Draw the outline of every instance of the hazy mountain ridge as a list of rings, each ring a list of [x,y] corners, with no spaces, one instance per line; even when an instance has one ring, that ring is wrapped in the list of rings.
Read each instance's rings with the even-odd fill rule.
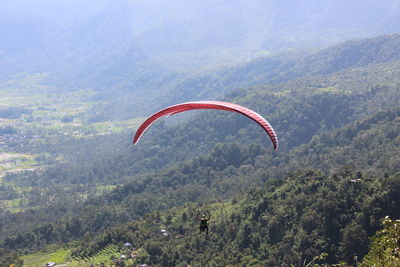
[[[308,76],[326,75],[354,68],[380,63],[388,63],[400,59],[400,54],[397,48],[400,42],[400,34],[391,35],[350,41],[326,48],[318,52],[310,53],[305,55],[296,53],[291,55],[287,54],[271,56],[258,59],[242,65],[190,74],[179,74],[158,72],[158,76],[149,72],[150,76],[144,82],[140,83],[140,77],[138,80],[132,79],[132,83],[140,86],[130,89],[123,89],[126,83],[122,80],[119,86],[123,94],[106,107],[107,112],[98,108],[91,111],[94,120],[103,120],[114,119],[119,116],[127,118],[136,114],[153,112],[165,106],[188,101],[221,98],[237,89],[264,84],[274,84],[283,83],[293,79]],[[145,98],[137,98],[138,94]]]
[[[295,55],[291,57],[285,57],[282,59],[278,56],[261,58],[237,68],[223,72],[222,78],[226,76],[231,77],[236,76],[235,80],[250,81],[252,84],[233,86],[235,88],[247,86],[252,86],[260,84],[281,83],[296,78],[307,76],[313,76],[330,74],[352,68],[364,66],[369,64],[391,62],[400,59],[400,52],[398,48],[400,41],[400,34],[384,36],[373,38],[360,39],[344,42],[304,56],[299,55]]]
[[[148,68],[156,69],[154,76],[160,75],[159,71],[174,72],[175,64],[180,69],[197,70],[196,56],[200,58],[203,66],[215,66],[217,62],[226,64],[233,58],[252,59],[264,53],[274,52],[296,47],[302,48],[321,47],[346,39],[396,32],[400,30],[398,15],[399,4],[394,0],[387,0],[377,3],[354,2],[349,6],[349,2],[342,0],[335,3],[321,3],[317,4],[312,1],[292,1],[288,3],[273,1],[268,3],[258,0],[250,2],[242,0],[232,5],[231,1],[223,1],[218,3],[174,0],[167,3],[156,1],[100,1],[87,0],[71,5],[64,1],[40,1],[26,2],[4,1],[0,26],[0,37],[4,41],[0,47],[3,60],[0,64],[2,76],[20,72],[48,72],[55,76],[55,82],[67,83],[71,87],[109,88],[115,92],[121,89],[140,87],[130,78],[131,74],[152,72]],[[124,80],[123,85],[118,81]]]
[[[398,2],[393,0],[374,2],[356,1],[351,4],[344,0],[333,3],[316,3],[312,1],[293,1],[286,3],[278,1],[239,1],[234,4],[225,0],[218,3],[174,0],[167,3],[156,1],[123,1],[115,2],[104,0],[100,1],[87,0],[72,4],[66,1],[36,1],[26,2],[4,1],[3,6],[3,19],[5,24],[9,21],[17,22],[11,30],[25,34],[27,30],[23,28],[29,26],[43,33],[35,36],[40,46],[58,46],[62,43],[78,47],[85,43],[95,43],[109,38],[108,42],[120,42],[125,43],[135,36],[146,49],[146,55],[157,55],[171,52],[198,52],[203,49],[220,47],[229,48],[240,47],[244,50],[249,48],[275,50],[277,46],[284,47],[284,42],[289,42],[291,47],[295,46],[293,41],[284,40],[296,32],[306,32],[300,40],[308,40],[320,41],[336,35],[337,40],[395,32],[399,29],[396,10],[400,7]],[[118,23],[114,30],[119,31],[125,27],[117,22],[122,22],[129,31],[122,31],[123,35],[106,31],[101,35],[91,35],[100,28]],[[2,45],[9,45],[13,40],[9,40]],[[57,31],[56,39],[50,36]],[[322,33],[322,37],[314,38]]]

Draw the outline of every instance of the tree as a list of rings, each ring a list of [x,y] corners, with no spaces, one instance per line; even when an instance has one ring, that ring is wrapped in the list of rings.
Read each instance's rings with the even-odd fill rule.
[[[365,257],[359,267],[366,267],[370,266],[385,267],[400,266],[400,220],[394,220],[386,216],[382,223],[383,229],[377,232],[372,239],[371,249]]]

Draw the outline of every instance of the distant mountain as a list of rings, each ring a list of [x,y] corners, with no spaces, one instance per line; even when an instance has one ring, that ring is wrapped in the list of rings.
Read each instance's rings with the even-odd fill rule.
[[[400,59],[400,34],[395,34],[369,38],[359,39],[341,43],[316,52],[303,54],[299,53],[278,55],[263,57],[244,64],[183,75],[184,74],[166,74],[158,76],[152,75],[152,81],[142,82],[140,86],[131,89],[119,91],[123,94],[114,100],[111,104],[106,107],[106,111],[97,110],[92,114],[100,114],[97,120],[105,120],[121,116],[129,118],[138,113],[149,113],[168,105],[188,101],[220,98],[236,89],[263,84],[279,84],[300,77],[326,75],[352,68],[365,66],[376,63],[392,62]],[[132,84],[139,84],[137,80],[132,79]],[[122,82],[122,88],[126,82]]]
[[[397,0],[371,1],[329,1],[318,4],[311,0],[304,1],[296,0],[283,3],[277,0],[267,2],[260,0],[247,1],[243,0],[232,2],[227,0],[219,1],[188,1],[176,0],[165,2],[153,0],[149,1],[120,1],[102,0],[66,1],[34,0],[29,2],[4,0],[0,12],[0,76],[17,72],[56,72],[58,76],[69,74],[88,76],[92,87],[102,87],[101,83],[91,79],[92,75],[111,77],[115,75],[127,78],[135,71],[141,72],[141,64],[157,66],[170,70],[196,69],[200,66],[212,66],[218,63],[236,62],[257,57],[264,53],[300,48],[321,47],[343,40],[382,34],[400,32],[399,4]],[[80,84],[78,79],[74,85]]]
[[[221,88],[236,88],[261,84],[281,83],[299,77],[323,75],[341,71],[352,68],[364,66],[374,63],[392,62],[400,59],[400,49],[398,49],[400,42],[400,34],[394,34],[370,38],[358,39],[345,42],[326,48],[314,53],[274,56],[260,58],[241,66],[231,68],[227,68],[218,73],[221,78],[220,84],[226,85]]]
[[[295,52],[276,55],[277,51],[314,47],[318,49],[341,40],[400,31],[398,13],[399,4],[394,0],[349,3],[343,0],[332,3],[317,3],[297,0],[283,3],[279,1],[236,1],[234,5],[226,0],[216,3],[208,1],[186,1],[176,0],[165,3],[158,1],[130,1],[88,0],[75,2],[39,0],[27,2],[17,2],[8,0],[3,3],[0,12],[0,69],[0,79],[11,79],[16,73],[49,72],[45,82],[63,89],[91,88],[100,93],[99,97],[110,103],[103,108],[91,111],[89,116],[92,121],[111,120],[141,116],[169,104],[190,100],[218,98],[235,89],[260,84],[283,82],[300,76],[326,74],[343,69],[397,58],[398,35],[356,40],[317,52]],[[373,51],[388,51],[382,54]],[[230,66],[221,68],[221,64]]]

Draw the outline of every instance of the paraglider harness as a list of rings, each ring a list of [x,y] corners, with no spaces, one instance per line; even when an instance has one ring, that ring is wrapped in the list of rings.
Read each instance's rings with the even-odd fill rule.
[[[200,218],[200,214],[198,210],[196,220],[200,221],[199,229],[200,233],[205,231],[207,236],[208,234],[208,220],[210,220],[210,213],[208,213],[208,217],[207,217],[204,215],[203,214]]]

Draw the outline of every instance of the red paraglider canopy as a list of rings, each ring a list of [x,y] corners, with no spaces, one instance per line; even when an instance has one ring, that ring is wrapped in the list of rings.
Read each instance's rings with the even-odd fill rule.
[[[275,150],[278,149],[278,139],[276,134],[274,130],[268,122],[262,116],[255,112],[245,107],[235,104],[226,102],[214,101],[198,101],[196,102],[191,102],[174,105],[163,109],[160,111],[152,115],[144,121],[137,131],[134,138],[133,143],[136,144],[144,133],[150,126],[153,123],[158,119],[164,116],[170,116],[182,112],[191,110],[204,109],[210,109],[223,110],[235,112],[242,114],[253,120],[257,123],[266,131],[270,138],[273,144]]]

